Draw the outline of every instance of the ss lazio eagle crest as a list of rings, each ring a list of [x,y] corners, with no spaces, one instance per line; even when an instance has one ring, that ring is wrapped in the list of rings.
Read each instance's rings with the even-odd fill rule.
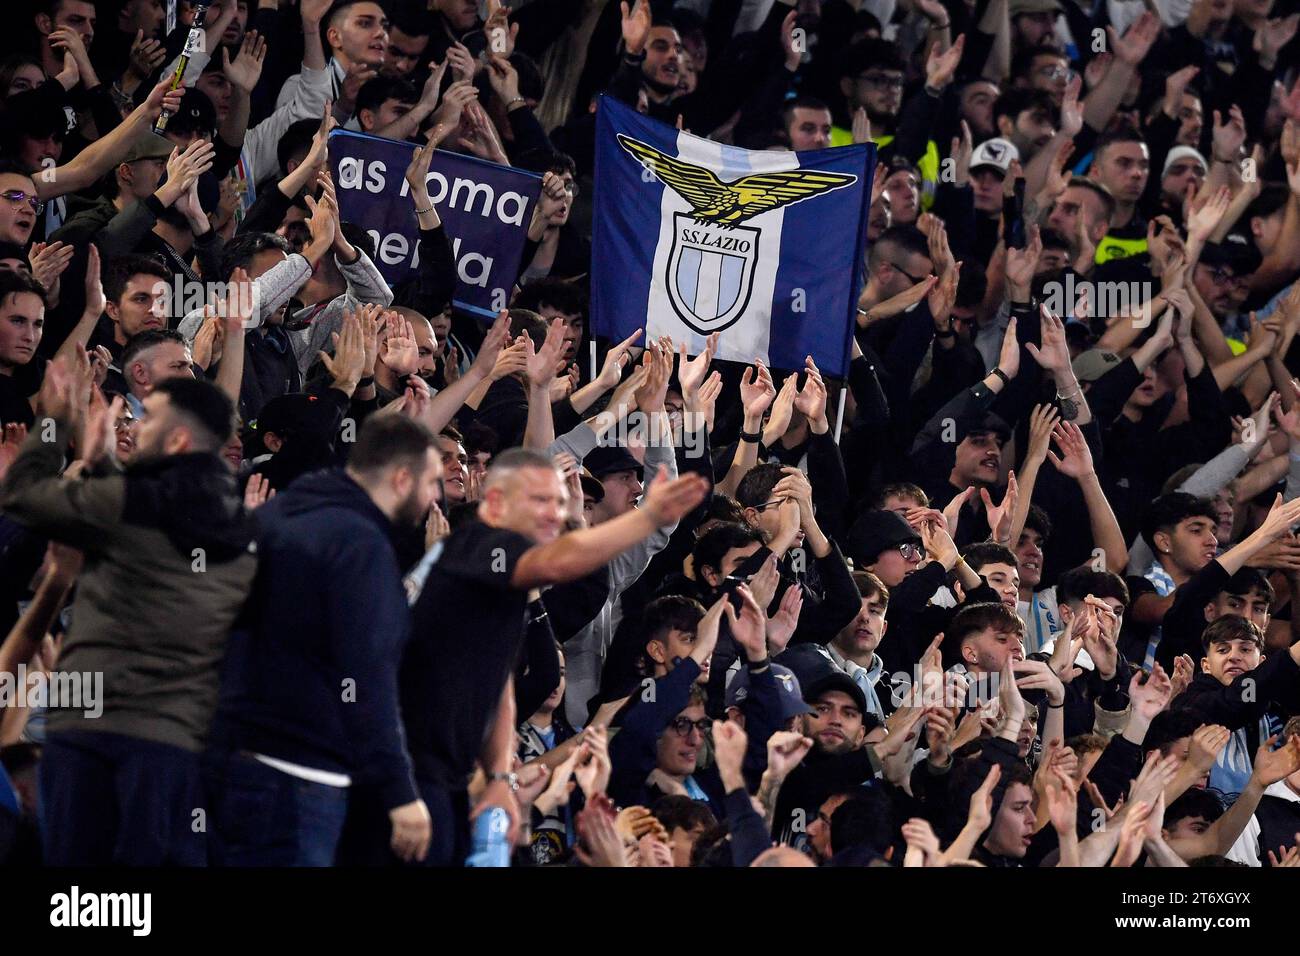
[[[683,323],[702,335],[728,328],[742,316],[749,302],[763,229],[741,225],[754,216],[854,184],[858,179],[855,175],[809,170],[784,170],[751,174],[727,184],[709,169],[671,156],[623,134],[616,135],[619,143],[633,158],[691,205],[691,211],[674,213],[673,243],[664,280],[670,302]]]

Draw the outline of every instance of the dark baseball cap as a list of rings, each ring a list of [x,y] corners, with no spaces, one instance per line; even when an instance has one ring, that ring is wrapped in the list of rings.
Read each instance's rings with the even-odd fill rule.
[[[273,398],[265,404],[249,427],[259,435],[273,433],[282,437],[297,434],[320,427],[323,416],[317,396],[307,393],[289,393]]]
[[[979,419],[969,420],[959,420],[957,424],[957,437],[958,443],[971,435],[995,433],[1002,442],[1009,440],[1012,434],[1012,430],[1007,421],[994,412],[988,412]]]
[[[217,119],[214,106],[206,94],[196,88],[186,88],[176,113],[168,118],[166,132],[182,134],[197,133],[207,137],[213,136],[217,126]]]
[[[779,656],[780,665],[790,669],[799,681],[805,702],[811,703],[816,701],[827,691],[841,691],[849,695],[865,715],[867,709],[865,693],[850,676],[838,667],[825,647],[819,644],[807,643],[793,646]]]
[[[639,481],[643,475],[643,465],[623,446],[602,446],[594,449],[583,460],[583,466],[595,479],[602,479],[608,475],[626,471],[634,471]]]
[[[908,542],[919,545],[923,542],[920,534],[908,524],[902,516],[892,511],[872,510],[862,514],[850,529],[847,541],[849,553],[857,566],[864,567],[875,562],[881,553]]]
[[[1220,243],[1207,243],[1202,252],[1201,263],[1212,268],[1223,266],[1233,269],[1235,275],[1240,276],[1250,275],[1258,269],[1262,261],[1262,257],[1254,242],[1240,232],[1227,235]]]
[[[837,670],[832,673],[828,674],[807,686],[804,692],[804,700],[810,704],[815,704],[828,692],[841,692],[850,697],[861,712],[865,715],[867,711],[867,705],[865,693],[849,675],[841,671]]]
[[[772,664],[771,669],[779,690],[780,706],[779,720],[783,723],[793,717],[811,712],[811,708],[804,700],[799,679],[793,671],[781,665]],[[726,708],[740,705],[749,697],[751,685],[751,676],[747,668],[742,666],[727,685],[724,699]]]

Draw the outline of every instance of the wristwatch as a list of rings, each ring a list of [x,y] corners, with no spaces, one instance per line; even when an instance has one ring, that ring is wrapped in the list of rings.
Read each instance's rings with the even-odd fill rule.
[[[1010,385],[1010,377],[999,367],[995,366],[991,371],[991,374],[999,378],[1003,383],[1004,387]]]
[[[488,781],[491,782],[504,781],[512,792],[517,792],[519,787],[517,774],[513,772],[494,772],[487,775]]]

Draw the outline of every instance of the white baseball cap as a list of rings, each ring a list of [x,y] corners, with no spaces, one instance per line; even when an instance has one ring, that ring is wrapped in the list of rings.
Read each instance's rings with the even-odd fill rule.
[[[1018,161],[1020,157],[1017,149],[1009,140],[1002,138],[993,138],[980,143],[973,152],[970,164],[970,170],[983,166],[991,166],[996,168],[1005,176],[1012,161]]]

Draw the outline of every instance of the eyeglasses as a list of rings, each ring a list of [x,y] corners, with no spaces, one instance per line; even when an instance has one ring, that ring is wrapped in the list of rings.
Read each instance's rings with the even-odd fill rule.
[[[887,263],[897,272],[906,277],[914,285],[922,281],[922,277],[915,276],[905,270],[897,264],[892,262]]]
[[[1073,78],[1074,72],[1069,68],[1056,65],[1041,68],[1036,71],[1038,75],[1053,80],[1064,79],[1068,81]]]
[[[115,429],[120,432],[125,431],[129,431],[132,426],[136,423],[136,418],[132,415],[127,415],[117,419],[114,423]]]
[[[39,215],[43,209],[44,204],[35,193],[29,194],[21,190],[7,190],[0,193],[0,197],[12,203],[21,203],[25,201],[29,203],[33,210]]]
[[[575,181],[563,182],[565,192],[572,197],[576,198],[580,192],[579,184]]]
[[[921,559],[922,555],[922,548],[914,542],[909,541],[898,545],[897,549],[905,560]]]
[[[884,74],[863,74],[857,78],[875,89],[902,89],[904,85],[904,79],[902,75]]]
[[[1244,287],[1249,284],[1250,276],[1239,276],[1229,270],[1220,267],[1211,270],[1211,278],[1214,284],[1221,286],[1233,286]]]
[[[713,723],[709,719],[704,718],[694,721],[684,717],[678,717],[667,726],[679,736],[684,737],[688,736],[692,728],[696,730],[702,735],[709,735]]]

